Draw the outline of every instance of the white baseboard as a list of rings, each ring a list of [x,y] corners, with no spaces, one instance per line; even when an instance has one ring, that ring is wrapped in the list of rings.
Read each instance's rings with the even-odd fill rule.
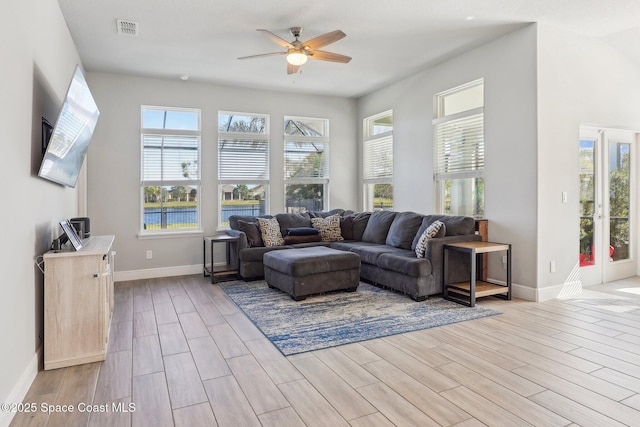
[[[536,289],[521,285],[512,283],[512,297],[521,299],[529,301],[538,301],[537,296]]]
[[[125,271],[118,271],[114,272],[114,281],[117,282],[135,280],[156,278],[165,277],[190,275],[203,273],[203,267],[201,263],[197,265],[192,265],[168,267],[149,269]]]
[[[28,391],[36,377],[38,371],[40,356],[42,352],[42,346],[38,348],[38,349],[23,372],[18,382],[13,389],[8,397],[7,397],[1,401],[5,403],[18,403],[22,402],[26,396]],[[0,427],[8,427],[15,416],[16,412],[4,411],[0,411]]]
[[[573,282],[556,285],[553,285],[542,288],[533,288],[526,286],[512,283],[512,296],[516,298],[523,299],[529,301],[541,302],[553,299],[577,295],[582,294],[582,286],[580,281]],[[491,281],[500,284],[507,284],[501,280],[488,279]]]
[[[558,298],[562,298],[569,297],[581,294],[583,290],[581,281],[578,281],[549,286],[544,288],[538,289],[538,301],[545,301]]]

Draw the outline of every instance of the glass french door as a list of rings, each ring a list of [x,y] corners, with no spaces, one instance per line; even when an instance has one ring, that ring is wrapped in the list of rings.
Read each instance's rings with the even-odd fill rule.
[[[634,220],[635,214],[635,133],[629,132],[581,128],[579,146],[580,170],[580,277],[583,285],[591,285],[620,279],[636,275],[635,249],[633,235],[635,228]]]

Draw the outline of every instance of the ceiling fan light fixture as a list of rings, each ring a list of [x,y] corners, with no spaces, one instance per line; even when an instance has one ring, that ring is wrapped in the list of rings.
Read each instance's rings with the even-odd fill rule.
[[[292,65],[296,66],[300,66],[306,63],[308,58],[307,57],[307,56],[302,49],[290,49],[287,55],[287,62]]]

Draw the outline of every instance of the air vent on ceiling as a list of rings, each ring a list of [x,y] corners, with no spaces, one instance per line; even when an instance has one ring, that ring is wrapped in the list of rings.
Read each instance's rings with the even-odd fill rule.
[[[117,19],[117,28],[118,34],[134,36],[138,36],[138,23],[128,20],[123,20]]]

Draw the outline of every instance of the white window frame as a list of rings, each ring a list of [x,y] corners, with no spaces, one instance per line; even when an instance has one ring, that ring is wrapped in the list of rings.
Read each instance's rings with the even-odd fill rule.
[[[201,167],[201,110],[196,108],[189,108],[143,105],[141,105],[141,139],[140,148],[141,152],[140,165],[140,215],[139,238],[152,237],[167,237],[186,234],[202,233],[201,216]],[[197,179],[181,180],[170,180],[166,179],[156,180],[145,180],[144,175],[144,146],[145,136],[170,137],[184,137],[195,138],[197,141],[197,151],[198,175]],[[145,229],[144,212],[144,206],[145,200],[144,187],[154,187],[181,186],[188,186],[195,187],[197,192],[196,217],[197,224],[195,228],[175,229],[177,228]],[[149,128],[144,127],[144,110],[150,110],[197,113],[198,121],[196,130]]]
[[[434,95],[434,118],[432,122],[433,130],[434,191],[436,211],[440,213],[462,214],[480,218],[484,215],[484,189],[481,203],[476,198],[477,187],[474,187],[468,205],[473,212],[448,212],[445,203],[445,183],[449,180],[473,179],[475,184],[479,180],[484,181],[484,98],[479,106],[445,115],[445,102],[447,97],[480,87],[484,90],[484,79],[479,79]],[[467,144],[459,138],[469,138],[471,143]],[[475,208],[481,204],[483,211],[477,212]]]
[[[222,222],[222,211],[223,187],[227,185],[247,185],[264,186],[264,207],[265,213],[269,213],[270,194],[269,190],[270,178],[269,174],[270,164],[270,115],[262,113],[239,112],[233,111],[224,111],[222,110],[218,112],[218,143],[217,147],[218,165],[218,187],[217,191],[218,203],[218,215],[217,228],[219,231],[228,229],[230,227]],[[223,141],[257,141],[264,142],[266,146],[266,154],[264,172],[263,177],[259,178],[258,177],[238,176],[233,178],[222,176],[224,169],[221,164],[221,153],[220,149]],[[227,132],[219,129],[220,115],[232,115],[265,118],[264,133],[242,132]]]
[[[391,109],[363,119],[363,145],[362,149],[363,157],[362,177],[363,199],[364,210],[369,211],[377,209],[374,205],[373,186],[376,184],[389,184],[393,186],[393,124],[391,126],[391,130],[385,132],[377,133],[374,130],[375,122],[384,117],[391,117],[393,122],[393,110]],[[393,206],[389,207],[377,208],[379,209],[393,210]],[[390,159],[382,158],[386,154]]]
[[[323,186],[323,191],[322,210],[326,211],[329,210],[330,159],[330,135],[329,130],[330,120],[325,118],[294,116],[285,116],[283,122],[284,148],[284,194],[283,207],[286,212],[287,208],[287,186],[298,184],[319,184]],[[287,177],[287,147],[288,143],[315,144],[322,144],[325,164],[325,176],[321,177],[297,177],[293,178]],[[284,127],[288,120],[309,121],[319,121],[324,122],[323,136],[287,135]]]

